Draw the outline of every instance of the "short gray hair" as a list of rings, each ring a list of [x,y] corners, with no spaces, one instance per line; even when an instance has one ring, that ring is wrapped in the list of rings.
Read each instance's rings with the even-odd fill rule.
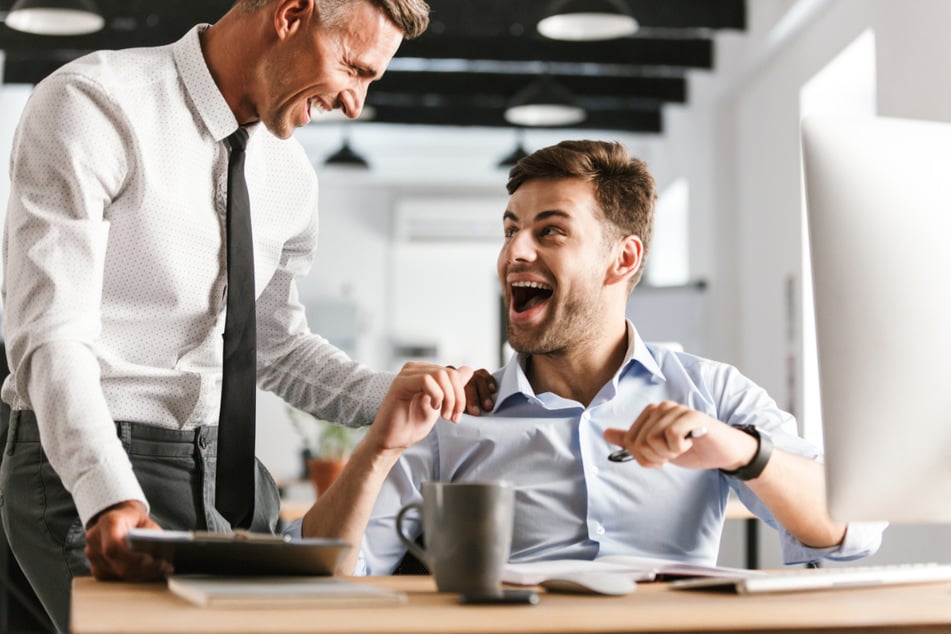
[[[402,31],[404,39],[412,39],[417,37],[425,31],[429,23],[429,5],[423,0],[315,0],[319,7],[325,23],[332,27],[339,25],[347,17],[346,6],[358,2],[369,2],[382,11]],[[234,6],[248,12],[252,12],[263,8],[274,0],[237,0]]]

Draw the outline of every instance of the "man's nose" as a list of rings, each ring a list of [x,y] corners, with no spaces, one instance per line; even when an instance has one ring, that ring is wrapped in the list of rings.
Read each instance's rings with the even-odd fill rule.
[[[518,231],[511,236],[507,242],[508,258],[509,262],[526,261],[531,261],[535,259],[536,252],[534,242],[532,239],[530,232],[522,231]]]
[[[341,93],[338,100],[341,109],[348,118],[355,119],[361,114],[365,101],[367,92],[368,82],[358,82],[357,84]]]

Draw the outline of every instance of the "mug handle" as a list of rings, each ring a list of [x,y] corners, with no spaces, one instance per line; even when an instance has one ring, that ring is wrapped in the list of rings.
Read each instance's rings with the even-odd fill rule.
[[[403,531],[403,519],[406,513],[411,510],[417,510],[421,515],[423,511],[422,504],[418,502],[414,502],[403,507],[399,512],[396,518],[396,530],[400,540],[410,553],[416,557],[421,562],[428,566],[426,552],[414,540],[409,538]]]

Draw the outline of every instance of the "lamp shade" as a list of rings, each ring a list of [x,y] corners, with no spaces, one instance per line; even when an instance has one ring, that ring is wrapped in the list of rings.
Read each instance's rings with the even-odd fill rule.
[[[367,160],[353,150],[349,144],[349,140],[345,138],[340,149],[328,156],[324,163],[325,166],[345,167],[365,169],[369,167]]]
[[[104,27],[105,20],[92,0],[16,0],[6,17],[5,22],[9,28],[33,34],[61,36],[89,34],[100,30]]]
[[[541,35],[552,39],[574,41],[588,41],[613,39],[630,35],[638,31],[639,25],[626,6],[619,0],[555,0],[547,17],[539,21],[537,29]]]
[[[544,75],[538,80],[528,85],[514,96],[504,114],[506,120],[511,124],[530,127],[574,125],[585,120],[586,116],[585,110],[579,106],[573,94],[565,87],[549,75]]]

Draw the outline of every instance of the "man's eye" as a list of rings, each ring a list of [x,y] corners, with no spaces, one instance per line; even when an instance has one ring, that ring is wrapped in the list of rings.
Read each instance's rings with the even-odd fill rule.
[[[505,228],[503,234],[505,238],[509,238],[513,236],[517,230],[513,227],[508,227],[510,228]]]

